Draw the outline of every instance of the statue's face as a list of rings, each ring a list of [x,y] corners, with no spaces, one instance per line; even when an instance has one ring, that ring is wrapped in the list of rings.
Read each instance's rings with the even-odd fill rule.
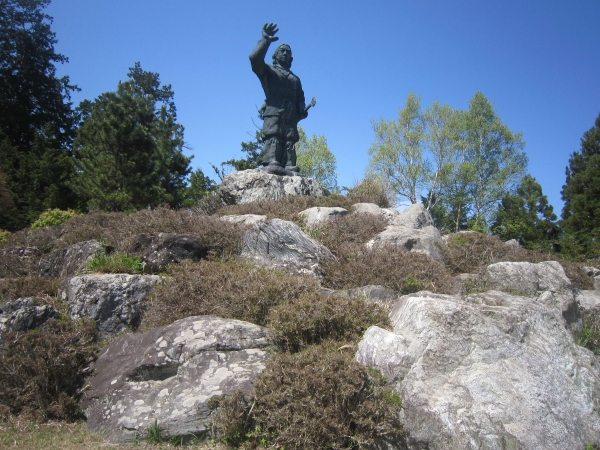
[[[291,67],[292,59],[292,54],[291,49],[288,45],[283,45],[278,48],[276,55],[276,59],[279,64],[283,67],[288,69]]]

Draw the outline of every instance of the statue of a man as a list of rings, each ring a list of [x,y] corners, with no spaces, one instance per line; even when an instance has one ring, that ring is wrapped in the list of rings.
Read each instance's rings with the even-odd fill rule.
[[[286,44],[279,45],[273,55],[273,65],[266,64],[264,59],[271,43],[279,39],[274,35],[278,32],[277,24],[268,23],[263,26],[262,37],[249,57],[253,71],[259,78],[265,94],[266,99],[260,110],[260,116],[263,120],[264,145],[261,155],[261,163],[267,172],[281,175],[297,173],[299,169],[296,164],[295,144],[299,139],[297,125],[299,121],[307,117],[309,107],[314,106],[315,98],[307,108],[300,80],[290,69],[293,60],[290,46]]]

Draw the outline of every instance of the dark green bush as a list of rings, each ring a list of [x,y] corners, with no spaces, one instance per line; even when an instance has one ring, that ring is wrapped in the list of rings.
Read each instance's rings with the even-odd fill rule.
[[[286,303],[281,304],[271,309],[268,320],[269,333],[274,342],[284,351],[296,352],[312,344],[318,344],[325,340],[330,339],[338,341],[355,342],[359,340],[369,326],[375,325],[384,326],[389,325],[389,320],[387,312],[377,304],[370,303],[362,299],[334,296],[325,297],[315,293],[308,293]]]
[[[284,353],[276,355],[267,363],[267,367],[256,380],[253,393],[247,400],[238,394],[221,401],[221,409],[215,418],[215,429],[222,440],[234,446],[244,441],[252,447],[260,445],[270,448],[301,449],[356,449],[372,443],[378,438],[388,437],[401,442],[405,437],[398,417],[402,403],[398,395],[385,386],[385,379],[375,371],[371,371],[354,361],[352,352],[342,352],[338,349],[341,343],[329,342],[323,345],[314,346],[295,354]]]
[[[316,291],[319,287],[314,279],[290,275],[282,272],[258,267],[236,258],[225,262],[213,261],[188,262],[172,267],[171,275],[153,289],[150,302],[143,316],[142,329],[146,330],[165,325],[182,318],[195,315],[215,315],[225,318],[232,318],[247,321],[264,326],[270,308],[298,297],[303,293]]]
[[[336,259],[323,262],[324,277],[323,286],[335,289],[349,289],[369,285],[381,285],[402,294],[425,290],[441,293],[452,293],[453,280],[450,274],[443,265],[420,253],[412,252],[393,246],[368,249],[362,244],[348,244],[339,247]]]
[[[3,338],[4,344],[0,351],[0,403],[9,408],[12,414],[22,414],[38,419],[53,419],[74,420],[82,417],[77,401],[81,394],[81,389],[84,378],[84,370],[96,355],[97,349],[97,335],[95,322],[87,320],[63,321],[53,319],[48,321],[43,329],[24,332],[9,332]]]

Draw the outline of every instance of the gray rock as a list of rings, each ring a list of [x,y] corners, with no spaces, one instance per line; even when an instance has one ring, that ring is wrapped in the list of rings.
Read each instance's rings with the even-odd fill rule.
[[[329,191],[314,179],[298,176],[282,176],[270,174],[258,169],[249,169],[251,170],[238,171],[231,173],[224,178],[218,190],[223,202],[230,205],[265,200],[273,200],[288,196],[309,196],[316,197],[329,195]]]
[[[442,261],[442,255],[440,251],[439,246],[444,244],[441,234],[433,225],[433,220],[428,211],[424,208],[422,204],[414,204],[402,211],[393,219],[385,230],[366,243],[368,248],[390,246],[403,247],[410,251],[413,251],[425,254],[437,261]]]
[[[352,214],[365,214],[380,215],[384,217],[389,220],[392,220],[400,214],[396,209],[392,208],[380,208],[377,204],[371,203],[357,203],[352,206]]]
[[[63,249],[57,249],[41,259],[39,265],[39,276],[47,278],[52,278],[73,276],[79,273],[84,269],[87,262],[103,249],[102,244],[95,240],[89,240],[73,244]]]
[[[410,206],[405,209],[398,214],[390,224],[396,226],[401,226],[414,229],[421,229],[434,226],[433,220],[430,214],[421,202]]]
[[[140,313],[142,304],[150,292],[153,285],[160,280],[159,276],[153,275],[103,274],[92,274],[70,278],[66,283],[66,290],[62,294],[63,299],[69,303],[69,314],[72,320],[84,317],[88,317],[96,320],[98,331],[104,335],[115,334],[139,326],[140,320]]]
[[[600,290],[600,276],[595,276],[594,279],[594,286],[596,290]]]
[[[443,244],[444,242],[439,231],[434,226],[428,226],[418,229],[411,228],[391,224],[382,232],[369,241],[367,244],[368,248],[390,246],[403,247],[408,250],[425,254],[435,260],[440,262],[443,260],[442,255],[438,246]]]
[[[571,282],[566,275],[561,265],[555,261],[546,261],[541,263],[517,262],[502,262],[489,265],[485,271],[492,287],[505,290],[511,290],[514,294],[534,297],[552,311],[564,320],[564,324],[574,333],[581,331],[581,319],[578,305],[572,287]]]
[[[511,239],[509,240],[504,242],[504,243],[506,246],[515,247],[520,247],[519,241],[516,239]]]
[[[576,299],[579,305],[582,310],[600,309],[600,291],[596,290],[576,290]]]
[[[268,219],[266,215],[245,214],[243,215],[233,215],[221,216],[220,220],[244,226],[251,226],[257,223],[264,222]]]
[[[531,299],[494,291],[485,293],[460,297],[423,292],[403,297],[396,302],[391,313],[394,332],[375,327],[369,328],[360,343],[356,359],[364,365],[379,368],[403,399],[402,419],[409,434],[409,449],[583,449],[586,445],[600,441],[600,416],[596,413],[600,397],[600,365],[591,352],[576,345],[557,317],[543,305]]]
[[[327,248],[307,235],[294,223],[278,219],[274,219],[263,223],[256,224],[244,233],[241,255],[262,266],[284,269],[292,273],[309,274],[315,275],[319,273],[319,260],[334,257]]]
[[[170,264],[178,263],[186,259],[194,260],[196,261],[206,257],[208,252],[208,248],[198,236],[187,234],[161,233],[153,236],[142,234],[137,236],[134,240],[131,246],[131,252],[140,256],[146,264],[149,271],[158,271]]]
[[[23,331],[34,328],[38,328],[51,318],[59,318],[59,313],[55,308],[49,305],[36,305],[33,298],[30,297],[26,298],[22,298],[0,305],[0,337],[4,334],[11,331]]]
[[[299,215],[304,217],[306,222],[306,227],[314,227],[324,222],[332,219],[338,217],[346,216],[349,212],[345,209],[340,207],[312,207],[314,208],[309,208],[298,213]]]
[[[587,266],[582,268],[586,271],[587,275],[593,278],[600,275],[600,269],[591,266]]]
[[[82,403],[87,417],[88,430],[105,433],[107,439],[113,442],[130,442],[137,435],[143,439],[149,425],[156,423],[167,434],[203,438],[210,434],[212,411],[208,403],[213,396],[233,394],[237,389],[248,393],[255,378],[264,368],[269,355],[266,329],[246,322],[209,316],[196,316],[176,321],[172,324],[143,334],[127,334],[116,339],[104,348],[92,368],[96,370],[96,375],[91,380],[91,387]]]

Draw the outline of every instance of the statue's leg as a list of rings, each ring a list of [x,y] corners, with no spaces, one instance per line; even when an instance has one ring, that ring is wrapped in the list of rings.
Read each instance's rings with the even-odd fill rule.
[[[284,143],[280,132],[279,134],[278,117],[274,116],[264,118],[263,128],[262,130],[264,137],[264,143],[260,158],[262,166],[273,165],[277,165],[283,167],[282,163],[284,150]]]
[[[297,157],[295,147],[296,142],[298,142],[299,138],[296,124],[286,126],[285,141],[285,168],[290,171],[299,172],[299,169],[296,164],[297,162]]]

